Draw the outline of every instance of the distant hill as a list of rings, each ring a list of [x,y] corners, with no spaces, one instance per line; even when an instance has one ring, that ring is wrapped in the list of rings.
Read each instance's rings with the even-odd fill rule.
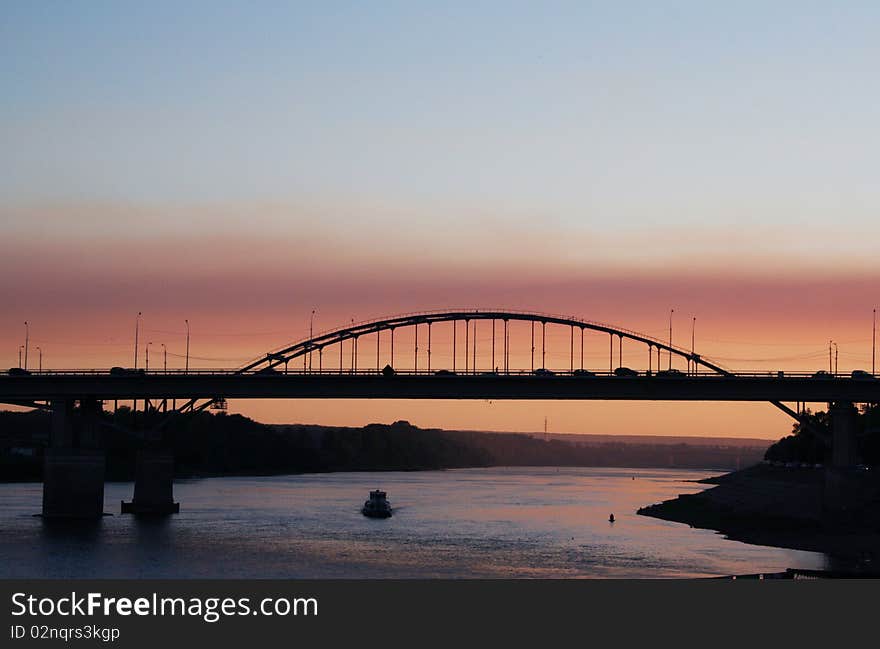
[[[416,470],[500,466],[555,466],[735,469],[758,463],[769,445],[766,441],[752,447],[740,440],[697,438],[660,438],[647,436],[553,435],[544,438],[533,434],[423,429],[402,420],[391,424],[370,424],[359,428],[310,425],[266,425],[240,415],[206,411],[171,415],[161,428],[159,446],[173,452],[177,476],[247,475],[347,471]],[[48,414],[37,411],[24,413],[0,412],[0,481],[40,480],[49,423]],[[137,435],[126,433],[135,423],[140,430],[157,429],[163,420],[161,413],[139,414],[136,421],[126,407],[114,413],[104,412],[103,445],[107,453],[107,479],[126,480],[133,478],[136,456],[144,441]]]
[[[684,444],[695,446],[718,446],[767,449],[775,440],[770,439],[748,438],[675,436],[623,435],[583,434],[576,433],[529,433],[540,439],[553,439],[576,443],[593,444],[612,443],[660,445],[667,444],[673,445]]]

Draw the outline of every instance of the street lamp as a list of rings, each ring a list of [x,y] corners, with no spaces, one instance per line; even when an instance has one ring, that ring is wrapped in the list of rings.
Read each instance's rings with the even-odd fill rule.
[[[41,374],[42,370],[42,351],[40,346],[35,347],[39,353],[39,368],[38,370]]]
[[[872,375],[876,376],[876,320],[877,310],[875,307],[873,310],[873,317],[872,340]]]
[[[672,357],[672,343],[673,339],[672,330],[672,317],[675,309],[670,309],[669,318],[669,356],[668,369],[671,369]]]
[[[186,344],[185,369],[185,373],[188,374],[189,360],[190,338],[190,328],[189,324],[188,319],[185,319],[186,329]]]
[[[19,348],[19,358],[18,367],[22,369],[22,354],[24,347],[24,345],[20,345]]]
[[[309,351],[309,374],[312,370],[312,348],[313,332],[313,328],[314,318],[316,310],[312,308],[310,318]]]
[[[161,345],[163,349],[163,373],[167,374],[167,350],[166,346],[163,342]]]
[[[134,351],[134,369],[137,369],[138,357],[138,346],[139,326],[142,313],[139,311],[136,318],[135,342]]]
[[[145,348],[145,372],[149,373],[149,353],[150,345],[152,345],[152,342],[147,342]]]
[[[836,342],[834,344],[834,375],[836,376],[838,373],[838,346]]]
[[[24,349],[24,369],[27,370],[28,362],[29,333],[29,326],[28,321],[24,321],[26,332],[25,344]]]
[[[693,364],[693,373],[696,374],[697,366],[695,359],[695,328],[696,318],[697,317],[693,316],[692,321],[692,336],[691,357],[690,362],[694,363]]]

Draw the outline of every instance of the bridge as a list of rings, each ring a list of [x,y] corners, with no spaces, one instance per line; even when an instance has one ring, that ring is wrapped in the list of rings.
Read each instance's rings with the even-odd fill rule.
[[[856,403],[880,403],[880,379],[863,371],[840,377],[829,372],[736,372],[694,351],[673,344],[672,336],[665,340],[612,325],[576,318],[536,312],[461,309],[404,314],[342,326],[272,350],[237,369],[171,371],[130,368],[29,372],[23,369],[0,376],[0,402],[51,410],[52,424],[44,474],[44,516],[99,515],[103,500],[103,460],[99,415],[105,403],[129,400],[154,413],[180,412],[225,406],[226,399],[274,398],[401,399],[768,401],[798,421],[805,421],[803,403],[827,402],[832,416],[832,432],[816,431],[831,447],[834,467],[844,468],[855,464]],[[171,500],[172,459],[159,451],[145,449],[139,462],[134,502],[123,504],[123,511],[177,511]],[[547,327],[561,328],[567,335],[567,363],[562,367],[547,368]],[[607,364],[603,367],[585,366],[587,336],[592,350],[607,336]],[[524,353],[510,337],[515,323],[530,342]],[[395,332],[409,329],[411,344],[395,347]],[[629,360],[635,351],[642,363],[637,367],[623,366],[625,343]],[[438,344],[449,352],[446,366],[437,368]],[[516,366],[515,359],[529,358],[529,367]]]

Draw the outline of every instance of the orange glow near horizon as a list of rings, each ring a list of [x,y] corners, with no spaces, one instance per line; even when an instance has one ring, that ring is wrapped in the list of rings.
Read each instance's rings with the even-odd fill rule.
[[[398,313],[448,308],[499,308],[554,313],[603,322],[667,340],[669,308],[674,308],[673,343],[690,348],[692,317],[696,317],[695,351],[733,370],[810,371],[828,368],[828,340],[837,342],[839,370],[871,369],[871,319],[880,272],[855,253],[827,259],[806,254],[804,238],[779,248],[786,254],[770,253],[769,230],[750,234],[707,230],[696,232],[703,254],[695,254],[672,234],[648,230],[626,234],[549,232],[545,241],[526,220],[510,226],[503,247],[485,234],[459,240],[447,232],[411,234],[398,220],[374,224],[386,236],[381,244],[366,222],[343,228],[317,221],[299,237],[254,215],[257,227],[232,235],[232,218],[214,229],[199,230],[210,220],[204,212],[181,212],[179,234],[126,236],[109,216],[96,209],[103,234],[87,236],[68,225],[62,211],[46,211],[52,228],[41,238],[10,232],[0,264],[0,364],[16,367],[26,319],[30,322],[29,367],[36,368],[40,346],[45,370],[133,365],[135,316],[142,311],[139,364],[143,368],[148,342],[151,369],[168,368],[183,367],[186,318],[192,330],[190,368],[235,368],[278,347],[308,337],[310,310],[316,309],[315,332]],[[353,425],[401,419],[432,427],[541,431],[545,415],[552,431],[613,434],[713,435],[772,438],[788,433],[790,421],[768,404],[389,402],[239,402],[230,408],[267,422],[302,422]],[[610,362],[607,335],[586,332],[584,366],[603,370],[620,363],[617,344]],[[567,327],[547,326],[547,368],[569,369],[570,332]],[[511,368],[530,368],[530,325],[513,322],[511,329]],[[452,368],[450,324],[434,325],[432,369]],[[403,369],[413,367],[413,331],[397,330],[395,365]],[[478,368],[490,370],[492,334],[488,321],[478,323]],[[624,340],[622,365],[647,369],[647,349]],[[376,366],[375,335],[360,342],[358,367]],[[380,366],[390,361],[388,334],[380,341]],[[338,349],[327,348],[325,368],[338,368]],[[425,327],[421,330],[419,367],[427,367]],[[459,330],[457,368],[464,368],[463,329]],[[496,331],[496,365],[500,366],[501,323]],[[580,367],[580,339],[576,333],[574,367]],[[542,365],[539,327],[535,366]],[[345,345],[343,366],[350,366],[350,345]],[[23,224],[29,213],[11,212]],[[137,217],[149,221],[148,210]]]

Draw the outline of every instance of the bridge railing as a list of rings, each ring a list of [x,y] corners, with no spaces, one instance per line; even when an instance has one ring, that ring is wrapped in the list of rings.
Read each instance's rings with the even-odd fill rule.
[[[131,371],[124,374],[111,373],[110,368],[75,368],[28,371],[28,375],[0,373],[0,378],[11,376],[15,378],[41,377],[87,376],[120,378],[159,377],[166,376],[179,377],[184,376],[203,377],[228,375],[233,376],[336,376],[341,375],[372,376],[383,375],[383,370],[371,368],[353,370],[349,368],[313,369],[291,368],[287,371],[279,370],[268,372],[259,370],[242,374],[236,369],[223,368],[179,369],[156,369]],[[518,376],[552,376],[569,377],[586,380],[594,376],[623,378],[606,369],[590,369],[587,374],[581,369],[569,370],[532,371],[524,369],[495,372],[488,368],[464,371],[460,369],[454,372],[439,368],[430,370],[406,368],[394,368],[394,374],[404,376],[445,376],[466,378],[477,376]],[[683,378],[707,380],[734,380],[738,378],[767,378],[782,379],[799,378],[873,380],[870,375],[853,378],[850,373],[826,373],[818,376],[816,372],[804,371],[755,370],[740,371],[735,375],[723,375],[712,373],[670,375],[662,370],[649,373],[643,370],[635,370],[640,377]]]

